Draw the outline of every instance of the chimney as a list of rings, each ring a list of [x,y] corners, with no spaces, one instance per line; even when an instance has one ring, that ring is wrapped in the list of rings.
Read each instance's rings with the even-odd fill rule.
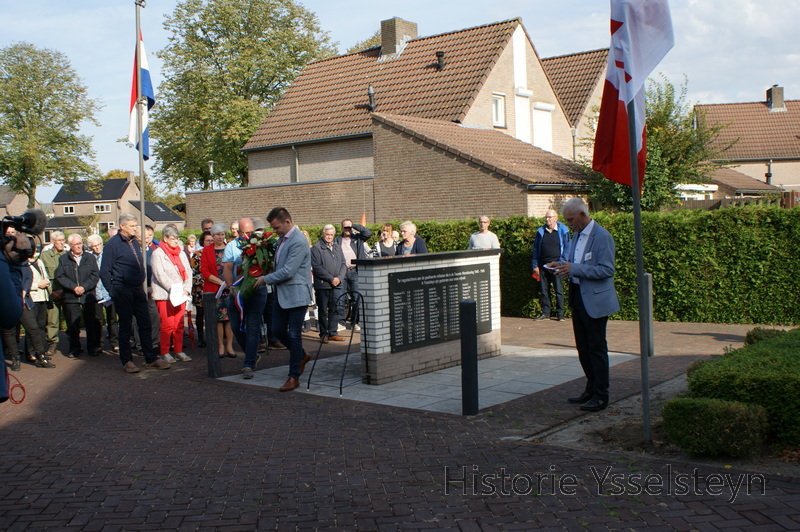
[[[395,17],[381,22],[381,59],[387,59],[399,56],[402,52],[407,42],[418,37],[417,24]]]
[[[784,89],[776,84],[769,88],[766,93],[767,99],[767,104],[770,109],[770,112],[785,112],[786,110],[784,99]]]
[[[132,184],[136,184],[136,174],[132,171],[126,171],[127,180]]]

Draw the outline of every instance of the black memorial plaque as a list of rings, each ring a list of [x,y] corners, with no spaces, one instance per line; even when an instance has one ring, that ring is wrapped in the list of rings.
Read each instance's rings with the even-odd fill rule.
[[[391,329],[391,352],[398,352],[460,338],[459,323],[459,305],[462,300],[470,299],[476,301],[477,311],[477,333],[483,334],[491,331],[491,306],[490,265],[486,263],[393,273],[389,273],[389,298]]]

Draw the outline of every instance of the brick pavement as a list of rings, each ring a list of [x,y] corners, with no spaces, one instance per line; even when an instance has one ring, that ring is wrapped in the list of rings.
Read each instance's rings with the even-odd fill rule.
[[[525,442],[512,438],[561,422],[576,414],[562,399],[581,387],[578,380],[482,412],[470,418],[248,387],[208,379],[200,351],[194,351],[195,360],[166,370],[125,375],[114,356],[73,360],[59,358],[54,371],[25,366],[18,375],[27,388],[28,398],[22,405],[0,404],[0,529],[5,530],[471,530],[580,529],[599,530],[646,529],[657,530],[800,530],[800,479],[766,475],[765,496],[748,472],[702,467],[695,473],[693,464],[631,458]],[[682,371],[693,359],[721,352],[722,346],[740,344],[747,326],[658,324],[652,379],[656,383]],[[572,345],[569,322],[559,323],[504,318],[504,345]],[[621,364],[611,375],[615,400],[638,389],[638,361]],[[611,349],[636,352],[636,323],[609,322]],[[716,474],[752,481],[748,495],[742,485],[733,504],[729,489],[715,487]],[[646,493],[635,487],[647,474],[670,475],[671,481]],[[284,365],[286,351],[271,354],[261,364]],[[241,358],[222,362],[226,375],[240,369]],[[695,487],[694,493],[676,494],[678,478]],[[609,471],[602,491],[595,481]]]

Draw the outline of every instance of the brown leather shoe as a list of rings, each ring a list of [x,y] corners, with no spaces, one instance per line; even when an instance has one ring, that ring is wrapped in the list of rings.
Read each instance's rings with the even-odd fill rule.
[[[159,358],[154,361],[155,362],[145,364],[145,369],[149,369],[164,370],[170,369],[171,365],[163,359]]]
[[[333,335],[329,337],[329,340],[334,341],[345,341],[345,338],[342,337],[337,335]]]
[[[141,370],[140,369],[134,362],[130,361],[124,365],[124,369],[126,373],[137,373]]]
[[[329,343],[330,338],[326,336],[322,336],[324,337],[321,337],[321,343],[325,344]]]
[[[307,353],[306,354],[305,352],[304,357],[301,361],[300,366],[300,375],[302,375],[306,366],[306,365],[310,360],[311,356]]]
[[[278,389],[282,392],[291,391],[299,387],[300,384],[298,380],[290,377],[287,380],[285,384]]]

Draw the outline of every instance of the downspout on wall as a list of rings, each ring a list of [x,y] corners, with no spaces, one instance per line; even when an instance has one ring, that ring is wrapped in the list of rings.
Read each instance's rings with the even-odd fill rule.
[[[295,145],[291,145],[291,149],[294,156],[293,165],[290,177],[290,182],[294,183],[299,182],[299,154],[297,149]]]

